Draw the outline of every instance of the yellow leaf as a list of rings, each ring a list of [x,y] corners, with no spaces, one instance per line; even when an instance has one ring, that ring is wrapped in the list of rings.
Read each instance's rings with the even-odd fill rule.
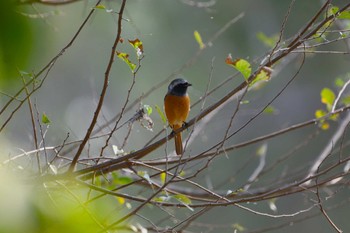
[[[116,199],[117,199],[119,203],[123,205],[125,203],[125,199],[121,197],[116,197]]]
[[[166,180],[166,172],[162,172],[160,175],[160,177],[162,184],[164,184]]]
[[[167,122],[167,120],[163,112],[159,106],[157,105],[155,105],[155,107],[164,124],[168,123]]]
[[[266,66],[262,68],[251,83],[250,82],[250,86],[253,86],[255,84],[263,82],[261,81],[268,82],[270,80],[272,71],[274,71],[269,67]]]
[[[328,130],[330,126],[328,122],[325,121],[321,123],[321,129],[324,130]]]
[[[104,5],[100,4],[96,6],[95,5],[95,9],[106,9],[106,7]]]
[[[184,204],[188,204],[187,205],[191,204],[191,199],[186,196],[187,195],[179,194],[175,194],[177,195],[172,196],[179,201]]]
[[[122,60],[128,65],[132,72],[134,72],[135,68],[136,68],[136,64],[132,63],[129,59],[129,54],[126,53],[116,52],[118,57]]]
[[[144,52],[143,48],[143,44],[140,40],[136,38],[135,40],[128,40],[131,45],[133,46],[136,51],[136,54],[138,58],[140,58]]]
[[[320,109],[315,112],[315,117],[318,119],[326,115],[326,112],[324,110]]]
[[[334,121],[337,121],[339,116],[339,114],[334,114],[330,116],[330,119]]]
[[[195,32],[194,30],[194,35],[195,39],[199,45],[200,49],[204,49],[205,47],[205,45],[202,40],[201,36],[197,30]]]

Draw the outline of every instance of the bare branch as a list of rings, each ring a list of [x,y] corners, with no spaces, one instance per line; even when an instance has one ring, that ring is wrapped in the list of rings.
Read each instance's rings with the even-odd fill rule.
[[[68,170],[70,171],[68,172],[73,172],[76,164],[85,146],[88,141],[93,130],[97,122],[98,117],[103,105],[104,100],[108,86],[110,74],[114,60],[116,52],[116,49],[120,41],[122,31],[122,27],[123,13],[125,8],[126,2],[126,0],[123,0],[121,4],[121,5],[118,18],[118,28],[117,35],[112,48],[109,61],[105,72],[105,76],[103,85],[98,104],[94,113],[94,115],[86,134],[77,151]]]

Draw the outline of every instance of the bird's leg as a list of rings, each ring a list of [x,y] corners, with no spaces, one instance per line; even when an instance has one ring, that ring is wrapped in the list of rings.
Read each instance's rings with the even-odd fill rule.
[[[175,135],[175,131],[173,129],[170,134],[170,136],[174,136]]]
[[[169,125],[172,130],[170,134],[168,135],[171,136],[175,136],[175,132],[172,125]]]

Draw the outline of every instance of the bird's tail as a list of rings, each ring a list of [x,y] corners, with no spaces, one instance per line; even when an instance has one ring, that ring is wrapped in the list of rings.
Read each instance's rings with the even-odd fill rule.
[[[175,143],[175,150],[177,155],[182,155],[183,153],[182,138],[181,133],[176,133],[174,137]],[[175,125],[173,129],[175,131],[180,128],[182,127],[180,126]]]

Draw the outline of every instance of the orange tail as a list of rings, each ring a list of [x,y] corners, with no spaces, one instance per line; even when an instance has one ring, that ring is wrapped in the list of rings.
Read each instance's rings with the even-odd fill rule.
[[[183,150],[182,141],[181,133],[179,133],[174,136],[175,143],[175,147],[176,153],[177,155],[181,155],[183,154]]]

